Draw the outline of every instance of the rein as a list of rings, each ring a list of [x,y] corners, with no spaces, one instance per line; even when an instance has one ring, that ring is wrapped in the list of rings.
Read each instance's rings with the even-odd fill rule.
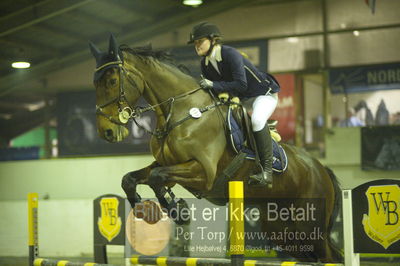
[[[171,130],[191,118],[198,118],[205,112],[224,104],[223,102],[218,101],[217,102],[213,96],[214,104],[206,106],[202,108],[192,108],[187,116],[170,125],[169,122],[172,115],[175,100],[188,96],[200,90],[200,87],[176,96],[171,97],[166,100],[156,104],[143,107],[138,106],[136,107],[132,107],[125,96],[123,75],[125,72],[129,81],[137,90],[134,80],[133,82],[129,75],[129,71],[123,66],[123,62],[121,60],[117,61],[109,62],[95,69],[95,72],[100,70],[107,66],[114,65],[119,69],[119,80],[120,84],[119,89],[119,95],[113,99],[101,105],[96,105],[96,115],[100,115],[104,117],[114,124],[126,127],[129,120],[133,120],[137,126],[146,132],[158,138],[162,138],[168,135]],[[155,107],[160,106],[167,103],[169,104],[169,109],[165,124],[163,129],[157,129],[153,132],[148,130],[137,122],[136,118],[148,111],[155,111]],[[119,120],[117,120],[112,116],[106,114],[102,109],[114,103],[118,103],[118,116]],[[193,109],[195,114],[191,113]],[[125,107],[121,107],[125,104]]]
[[[133,118],[133,120],[137,126],[143,130],[147,133],[152,135],[158,138],[162,138],[166,136],[170,133],[170,131],[184,122],[191,118],[196,119],[200,117],[189,112],[189,114],[185,116],[185,117],[170,125],[167,120],[163,129],[161,130],[150,131],[148,130],[137,122],[135,118]],[[214,104],[206,106],[202,108],[193,108],[190,110],[194,110],[196,111],[193,111],[201,114],[207,111],[217,107],[221,105],[224,105],[224,103],[219,101],[220,102],[215,102]],[[169,118],[172,113],[172,108],[170,108],[169,116]]]

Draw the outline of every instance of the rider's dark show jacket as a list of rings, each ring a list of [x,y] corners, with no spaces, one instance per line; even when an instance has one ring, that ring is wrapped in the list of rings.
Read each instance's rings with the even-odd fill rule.
[[[271,75],[259,70],[248,60],[241,55],[235,48],[225,45],[221,45],[221,49],[216,51],[221,53],[216,55],[216,60],[220,74],[217,71],[205,56],[201,61],[201,69],[204,77],[209,80],[213,81],[213,90],[218,93],[227,92],[232,96],[237,96],[240,98],[249,98],[270,93],[275,93],[280,91],[280,86],[276,79]]]

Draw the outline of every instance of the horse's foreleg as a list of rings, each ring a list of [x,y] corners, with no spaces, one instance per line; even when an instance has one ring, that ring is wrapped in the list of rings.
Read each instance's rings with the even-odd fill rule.
[[[153,190],[161,205],[168,210],[168,213],[179,211],[181,208],[186,206],[186,202],[182,199],[177,199],[168,184],[174,183],[178,183],[183,186],[195,188],[197,189],[206,187],[207,180],[206,179],[206,175],[203,171],[203,167],[196,161],[192,160],[184,163],[171,166],[164,166],[156,167],[150,171],[150,175],[147,183]],[[180,221],[179,219],[180,215],[172,215],[176,217],[175,221],[178,223],[183,223],[186,221]]]
[[[153,162],[152,164],[146,167],[139,170],[130,172],[125,175],[122,179],[122,183],[121,185],[127,196],[127,198],[132,208],[134,208],[136,203],[140,202],[141,198],[139,194],[136,191],[136,186],[139,184],[146,184],[149,176],[152,169],[158,166],[157,162]]]

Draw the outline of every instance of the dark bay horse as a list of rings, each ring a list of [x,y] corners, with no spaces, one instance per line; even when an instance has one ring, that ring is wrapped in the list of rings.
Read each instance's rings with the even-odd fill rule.
[[[98,134],[108,142],[117,142],[128,136],[127,121],[142,112],[152,110],[156,115],[156,128],[151,139],[151,151],[155,159],[151,165],[129,173],[123,177],[122,186],[132,207],[141,200],[136,191],[136,185],[145,184],[150,186],[163,206],[171,206],[171,187],[177,184],[213,202],[214,198],[226,198],[221,189],[215,189],[214,182],[223,172],[236,155],[227,142],[225,128],[225,118],[228,106],[221,105],[206,91],[199,89],[196,80],[182,71],[176,66],[167,60],[164,53],[142,48],[131,49],[125,46],[118,47],[115,39],[112,35],[108,52],[101,52],[91,43],[91,50],[97,61],[95,77]],[[273,177],[273,187],[254,187],[247,184],[248,178],[255,168],[255,162],[246,160],[230,180],[245,180],[245,199],[295,199],[299,201],[309,199],[317,199],[323,203],[321,229],[324,233],[324,238],[307,250],[304,245],[309,239],[293,239],[289,242],[302,245],[286,251],[292,256],[302,261],[313,261],[334,262],[341,261],[341,255],[331,242],[329,237],[335,210],[340,196],[340,192],[336,178],[332,172],[302,150],[294,146],[282,144],[288,157],[289,164],[286,171]],[[283,232],[287,230],[302,232],[311,232],[316,226],[304,221],[287,216],[274,223],[264,219],[262,227],[265,231]],[[141,95],[151,105],[146,108],[134,107]],[[289,240],[275,237],[275,243],[288,245]],[[197,106],[196,115],[190,110]],[[260,214],[266,216],[265,208]]]

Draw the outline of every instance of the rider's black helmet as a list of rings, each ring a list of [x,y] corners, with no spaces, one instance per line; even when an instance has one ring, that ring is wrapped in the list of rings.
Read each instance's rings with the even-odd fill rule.
[[[216,25],[206,22],[202,22],[202,23],[195,25],[192,30],[189,37],[189,41],[186,43],[190,44],[194,42],[196,40],[200,39],[204,37],[214,38],[215,37],[221,37],[221,33],[219,29]]]

